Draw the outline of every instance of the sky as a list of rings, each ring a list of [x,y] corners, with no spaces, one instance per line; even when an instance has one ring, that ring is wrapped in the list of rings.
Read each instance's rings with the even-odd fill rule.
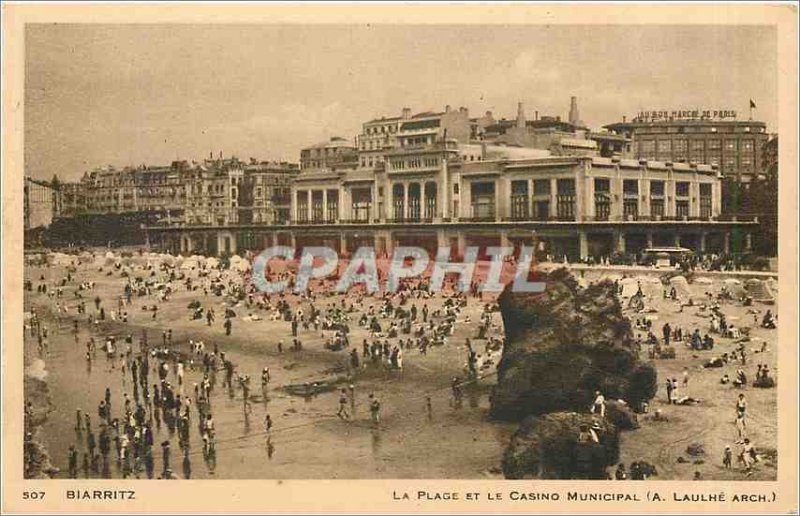
[[[211,152],[246,159],[299,161],[300,148],[337,136],[353,139],[365,121],[382,116],[398,116],[404,106],[415,112],[465,106],[473,117],[491,109],[496,118],[516,116],[517,102],[523,102],[528,119],[538,114],[567,117],[571,95],[577,96],[581,119],[594,129],[645,110],[734,109],[746,120],[750,98],[757,104],[754,118],[767,122],[769,132],[777,128],[776,31],[764,26],[726,26],[366,25],[169,25],[31,24],[26,29],[25,112],[25,173],[40,179],[78,180],[84,172],[100,166],[163,165],[176,159],[201,160]]]

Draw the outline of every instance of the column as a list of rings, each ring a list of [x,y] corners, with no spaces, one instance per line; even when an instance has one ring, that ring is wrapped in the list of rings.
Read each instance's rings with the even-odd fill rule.
[[[587,258],[589,254],[588,245],[588,238],[586,230],[579,230],[578,233],[579,238],[580,256],[581,261]]]
[[[752,233],[749,231],[745,233],[744,248],[744,250],[748,252],[752,250]]]
[[[391,251],[389,251],[390,247],[388,232],[382,231],[375,231],[374,235],[374,246],[376,257],[380,258],[384,254],[388,256],[390,255]]]
[[[407,220],[409,216],[409,196],[408,194],[409,190],[408,183],[404,181],[403,186],[404,197],[403,208],[403,213],[402,215],[404,220]]]
[[[646,236],[646,244],[648,248],[652,248],[653,246],[653,232],[651,231],[647,231]]]
[[[447,247],[449,243],[446,232],[444,229],[437,229],[437,247]]]
[[[466,240],[465,235],[462,230],[458,230],[457,237],[457,245],[458,255],[463,257],[465,252],[466,244]]]
[[[349,199],[350,197],[348,189],[342,184],[339,189],[338,214],[338,221],[348,220],[352,220],[351,207],[352,202]]]
[[[680,234],[676,231],[675,235],[674,236],[674,246],[676,247],[680,247],[681,245],[681,241]]]
[[[707,232],[705,231],[701,231],[699,237],[699,248],[701,253],[705,253],[706,252],[706,248]]]
[[[323,207],[322,220],[327,222],[328,221],[327,216],[328,218],[327,201],[327,193],[328,191],[326,187],[323,191]]]
[[[312,221],[312,203],[313,193],[311,189],[307,190],[307,221],[310,222]]]
[[[293,231],[291,232],[290,233],[290,244],[293,249],[296,249],[297,245],[297,241],[295,232]]]
[[[723,253],[727,254],[730,253],[730,230],[726,229],[723,234]]]
[[[394,245],[394,241],[392,231],[388,230],[390,231],[386,231],[386,250],[387,256],[391,257],[392,254],[395,246]]]
[[[557,178],[552,178],[551,180],[549,202],[549,215],[551,219],[555,219],[557,216]]]
[[[344,256],[347,252],[347,238],[345,233],[341,231],[340,236],[340,243],[339,250],[340,256]]]
[[[620,253],[625,253],[626,245],[624,232],[620,230],[615,232],[615,252]]]
[[[449,171],[448,171],[446,154],[442,156],[442,163],[440,175],[441,180],[437,182],[437,217],[439,212],[441,213],[441,217],[446,218],[453,216],[450,212],[451,208],[450,204],[454,196],[452,193],[452,188],[450,178],[448,177]]]
[[[506,230],[501,230],[500,233],[500,246],[503,247],[509,247],[510,245],[509,239],[508,236],[508,231]]]
[[[501,221],[502,217],[506,215],[506,203],[507,195],[505,195],[505,181],[502,177],[494,181],[495,189],[495,212],[494,221]]]
[[[271,244],[274,248],[275,247],[278,245],[278,234],[279,233],[275,232],[273,233],[272,234],[271,240]]]
[[[425,220],[427,215],[426,210],[427,205],[426,198],[425,193],[426,195],[426,180],[422,179],[419,184],[420,184],[420,219]],[[431,217],[435,216],[435,214]]]
[[[575,214],[575,221],[581,222],[580,221],[584,220],[585,213],[584,204],[587,200],[585,194],[584,175],[584,169],[582,168],[577,169],[574,176],[575,192],[574,210]]]

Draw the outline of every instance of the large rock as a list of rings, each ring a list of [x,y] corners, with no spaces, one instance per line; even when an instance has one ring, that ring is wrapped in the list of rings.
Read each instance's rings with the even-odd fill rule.
[[[572,479],[577,478],[606,479],[606,468],[618,462],[619,458],[619,436],[617,428],[608,421],[597,421],[589,414],[580,414],[572,412],[560,412],[539,416],[532,416],[523,420],[502,457],[502,470],[506,479],[536,478],[543,479]],[[596,421],[601,429],[595,431],[600,443],[580,443],[578,438],[581,432],[581,425],[585,429],[590,428]]]
[[[624,316],[612,282],[607,281],[580,288],[567,270],[560,269],[542,276],[547,286],[543,293],[513,293],[508,287],[498,299],[505,326],[506,340],[498,371],[498,382],[492,394],[491,417],[506,420],[522,420],[525,416],[561,411],[586,412],[593,401],[594,391],[599,390],[609,399],[624,399],[632,408],[655,396],[657,381],[655,371],[649,364],[640,362],[629,322]]]

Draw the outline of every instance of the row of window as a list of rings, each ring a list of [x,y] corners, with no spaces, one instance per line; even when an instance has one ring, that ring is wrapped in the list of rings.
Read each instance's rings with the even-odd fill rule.
[[[665,133],[674,134],[703,133],[765,133],[765,127],[753,128],[749,126],[739,127],[724,127],[721,132],[719,128],[712,126],[676,126],[674,127],[661,128],[663,127],[651,128],[643,127],[636,130],[637,134],[661,134]],[[625,136],[630,137],[629,133]]]
[[[423,168],[434,168],[439,166],[440,160],[436,157],[430,157],[426,158],[396,159],[390,160],[391,165],[394,170],[414,169]]]
[[[429,135],[427,136],[421,136],[407,137],[400,139],[400,146],[409,146],[432,145],[434,142],[434,135]]]
[[[392,134],[396,132],[397,128],[393,125],[386,126],[381,126],[365,127],[365,134],[369,135],[380,134]]]
[[[688,147],[693,152],[701,152],[705,150],[719,150],[724,148],[725,152],[733,152],[740,151],[743,153],[753,153],[755,144],[753,139],[742,139],[744,140],[730,139],[723,140],[717,139],[696,139],[688,140],[684,139],[664,140],[646,140],[640,140],[639,145],[639,149],[640,153],[653,153],[656,149],[658,153],[668,153],[673,150],[676,152],[686,152]]]

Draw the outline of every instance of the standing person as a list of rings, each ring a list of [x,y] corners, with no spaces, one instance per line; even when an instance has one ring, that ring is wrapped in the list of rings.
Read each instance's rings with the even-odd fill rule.
[[[668,404],[672,404],[673,396],[672,397],[673,389],[673,385],[671,379],[667,378],[666,382],[666,386],[667,400]]]
[[[742,450],[740,456],[745,467],[748,476],[752,476],[752,468],[755,462],[756,458],[756,454],[755,449],[753,445],[748,438],[744,438]]]
[[[103,425],[99,435],[99,450],[101,455],[106,459],[110,450],[110,439],[105,425]]]
[[[354,414],[355,412],[355,388],[354,384],[350,383],[348,388],[349,390],[349,395],[351,410]]]
[[[737,431],[737,439],[736,444],[741,444],[746,441],[747,432],[746,419],[745,420],[746,412],[746,401],[743,394],[740,394],[736,404],[736,418],[735,423]]]
[[[265,427],[265,431],[268,436],[271,434],[271,429],[273,425],[273,422],[270,415],[268,414],[267,413],[264,422]]]
[[[730,446],[726,445],[724,450],[723,457],[723,467],[726,469],[731,469],[732,463],[732,451]]]
[[[250,380],[249,376],[244,376],[240,381],[242,387],[243,393],[243,408],[245,413],[252,411],[252,408],[249,401],[249,380]]]
[[[184,479],[191,479],[191,464],[189,452],[189,448],[188,446],[184,448],[183,469]]]
[[[232,322],[230,318],[231,317],[226,317],[223,325],[224,327],[226,336],[231,336]]]
[[[461,381],[458,377],[454,377],[451,383],[451,388],[453,399],[453,404],[454,408],[460,408],[462,403],[462,395],[463,397],[462,389],[462,385]]]
[[[683,383],[684,387],[688,386],[689,376],[689,374],[688,367],[684,367],[683,372]]]
[[[426,408],[428,419],[430,422],[432,420],[433,416],[432,401],[430,396],[426,396]]]
[[[78,455],[74,445],[70,445],[68,452],[68,468],[69,478],[74,479],[78,478],[77,477],[78,459]]]
[[[600,391],[595,391],[595,398],[590,411],[593,414],[599,414],[601,418],[605,418],[606,406],[605,399]]]
[[[369,394],[370,402],[370,407],[371,419],[374,425],[378,425],[380,422],[380,410],[381,406],[380,402],[373,394]]]
[[[162,450],[162,454],[163,468],[162,476],[166,476],[168,471],[170,471],[170,443],[167,439],[161,443]]]
[[[350,417],[347,411],[348,400],[347,393],[346,389],[341,389],[339,400],[339,408],[336,414],[340,419],[346,420]]]
[[[86,452],[83,453],[82,465],[82,469],[84,477],[85,478],[89,478],[90,463],[89,454]]]
[[[96,441],[94,433],[88,430],[87,435],[87,447],[89,451],[91,457],[93,457],[95,452],[96,445]]]

